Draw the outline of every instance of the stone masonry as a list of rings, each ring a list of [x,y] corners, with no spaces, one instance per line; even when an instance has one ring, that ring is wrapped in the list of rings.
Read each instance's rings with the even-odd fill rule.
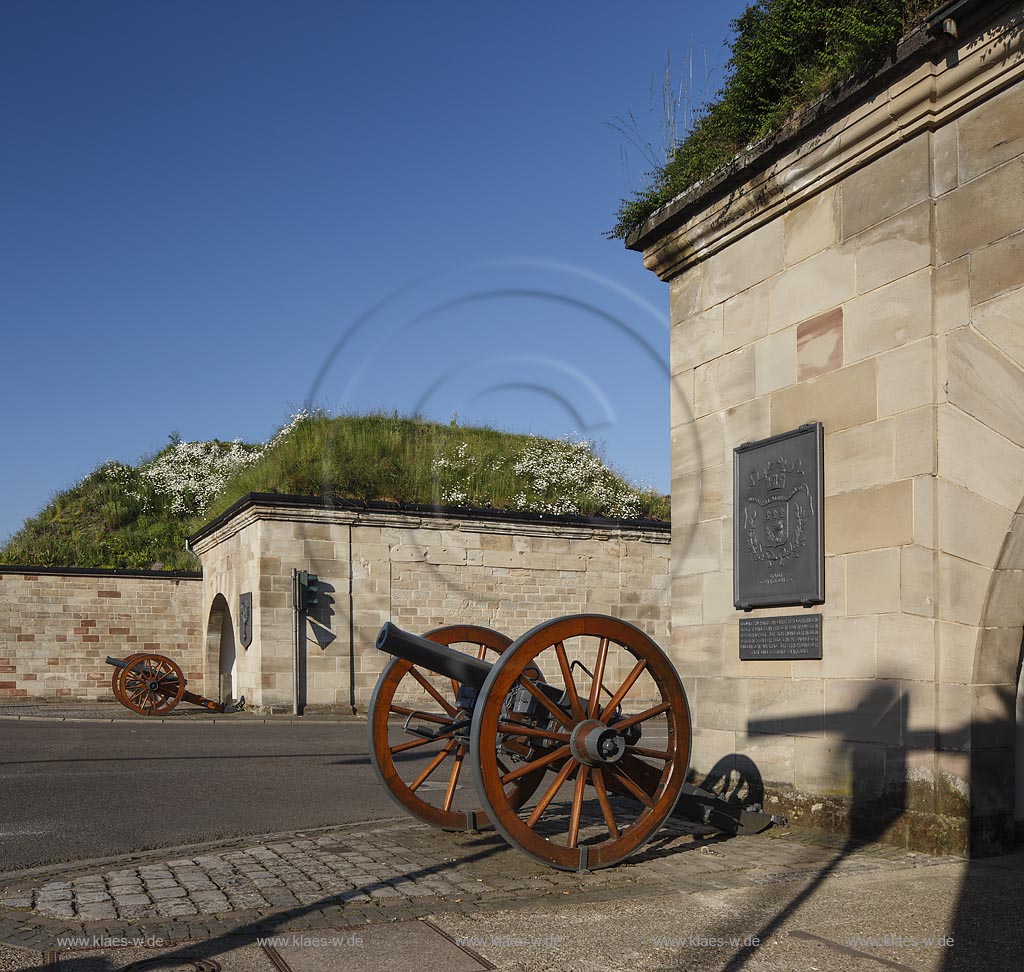
[[[150,651],[171,656],[181,667],[193,690],[203,692],[200,612],[202,589],[200,574],[37,568],[0,567],[0,699],[51,698],[74,699],[110,699],[110,668],[103,663],[108,654],[119,657],[135,652]]]
[[[256,707],[279,710],[291,706],[293,679],[292,569],[310,570],[319,576],[326,595],[302,631],[305,710],[364,710],[387,658],[374,648],[377,631],[386,620],[420,633],[445,624],[468,623],[491,627],[514,639],[538,623],[569,613],[603,613],[630,620],[669,650],[669,532],[667,524],[473,513],[448,510],[326,506],[314,499],[260,495],[246,498],[195,536],[191,544],[203,563],[204,617],[208,618],[205,666],[211,675],[219,670],[225,609],[235,630],[236,690]],[[236,611],[240,593],[253,592],[253,637],[248,650],[238,645]],[[627,674],[609,671],[609,678]]]
[[[673,472],[673,648],[694,707],[696,769],[738,753],[749,757],[794,818],[930,850],[983,851],[1013,839],[1014,711],[1024,617],[1024,207],[1024,51],[1021,4],[980,3],[958,17],[959,41],[912,36],[882,74],[799,117],[774,144],[739,159],[722,181],[702,184],[654,214],[629,243],[670,286]],[[826,583],[822,661],[739,661],[732,572],[733,448],[816,420],[824,423]],[[800,607],[760,613],[798,614]]]

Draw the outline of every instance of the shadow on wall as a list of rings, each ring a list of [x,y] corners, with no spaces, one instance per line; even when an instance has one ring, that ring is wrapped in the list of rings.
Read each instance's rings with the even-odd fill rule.
[[[1012,848],[1013,754],[1002,745],[1014,736],[1015,693],[1003,692],[992,720],[972,720],[948,732],[912,729],[908,695],[888,685],[875,683],[855,708],[830,716],[829,734],[835,736],[835,759],[848,760],[851,797],[848,834],[840,850],[802,889],[782,903],[778,887],[760,893],[774,914],[752,936],[764,943],[798,918],[801,909],[858,846],[883,840],[896,825],[942,828],[944,816],[959,818],[975,855]],[[955,906],[944,928],[930,929],[930,934],[951,936],[954,944],[945,951],[941,967],[947,972],[971,969],[1008,969],[1018,966],[1017,925],[1006,910],[992,908],[995,888],[1004,887],[1006,908],[1024,914],[1018,864],[1004,859],[972,860],[967,863]],[[743,801],[764,790],[755,764],[745,756],[733,756],[719,762],[707,775],[705,787]],[[909,753],[951,751],[964,755],[968,767],[967,794],[938,772],[934,787],[918,784],[909,768]],[[820,713],[783,719],[749,721],[748,732],[805,733],[821,731]],[[865,936],[905,935],[917,916],[902,909],[893,914],[894,928],[860,929]],[[756,945],[738,949],[723,967],[724,972],[737,972],[755,961]],[[902,739],[900,746],[850,742],[845,737],[865,734],[873,728],[881,737]]]
[[[298,681],[299,689],[297,702],[298,712],[302,714],[307,704],[308,690],[308,660],[310,656],[310,635],[315,650],[324,651],[336,640],[337,636],[332,629],[336,588],[330,583],[321,578],[318,583],[318,596],[316,604],[306,609],[298,627]]]

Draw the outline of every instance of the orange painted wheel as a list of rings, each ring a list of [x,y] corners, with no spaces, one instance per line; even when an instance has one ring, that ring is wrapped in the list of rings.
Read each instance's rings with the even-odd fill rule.
[[[428,823],[448,831],[478,830],[490,826],[471,787],[464,786],[472,777],[462,774],[468,753],[473,698],[470,692],[461,694],[458,682],[431,674],[396,656],[387,664],[374,689],[368,712],[369,750],[373,766],[393,799],[405,810]],[[500,655],[512,642],[507,636],[486,627],[471,625],[452,625],[429,631],[424,637],[440,645],[460,647],[481,659],[489,654]],[[508,802],[517,806],[528,800],[543,778],[544,770],[509,785]],[[396,742],[394,737],[403,727],[409,738]]]
[[[162,716],[173,710],[180,700],[185,689],[185,679],[179,666],[171,659],[161,655],[142,653],[131,657],[128,664],[120,670],[116,694],[124,706],[137,713],[149,716]]]
[[[540,624],[512,644],[495,664],[481,690],[471,732],[471,761],[480,800],[496,827],[511,844],[545,864],[564,870],[591,870],[615,864],[647,844],[675,808],[687,773],[691,742],[690,714],[683,686],[671,662],[652,639],[628,622],[601,615],[574,615]],[[545,768],[554,771],[554,778],[543,782],[536,802],[515,806],[507,797],[509,783]],[[511,744],[534,743],[533,753],[509,771],[498,756]],[[509,714],[518,714],[521,722],[513,723]],[[543,683],[530,669],[543,672]]]

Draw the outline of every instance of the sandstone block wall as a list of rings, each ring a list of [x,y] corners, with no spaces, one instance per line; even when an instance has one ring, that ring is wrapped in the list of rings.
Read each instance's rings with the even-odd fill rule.
[[[238,650],[238,691],[258,707],[280,709],[290,706],[293,692],[292,570],[310,570],[319,576],[326,595],[301,634],[306,709],[365,710],[378,676],[388,658],[373,647],[378,630],[387,619],[419,634],[444,624],[469,623],[491,627],[514,639],[538,623],[569,613],[605,613],[633,621],[669,651],[669,536],[667,527],[641,528],[592,522],[507,520],[428,512],[329,509],[261,498],[246,505],[193,542],[204,568],[204,617],[211,618],[214,604],[225,603],[234,618],[239,593],[253,591],[253,645]],[[207,671],[216,671],[221,621],[209,621]]]
[[[108,655],[121,657],[134,652],[150,651],[171,656],[180,665],[193,690],[203,692],[204,665],[200,642],[201,583],[198,575],[149,575],[119,571],[83,571],[0,567],[0,700],[55,699],[109,700],[111,668],[103,662]]]
[[[1014,703],[1024,621],[1024,560],[1020,524],[1024,477],[1024,64],[1016,9],[962,37],[955,57],[945,52],[910,60],[870,97],[854,98],[824,131],[813,129],[779,160],[752,163],[747,182],[676,205],[676,216],[641,239],[647,264],[671,283],[673,397],[673,646],[694,706],[696,769],[703,770],[736,752],[751,757],[777,801],[801,821],[935,850],[979,848],[1013,839]],[[816,420],[824,422],[826,591],[822,661],[738,661],[738,613],[732,607],[733,447]],[[761,614],[799,614],[798,606]]]

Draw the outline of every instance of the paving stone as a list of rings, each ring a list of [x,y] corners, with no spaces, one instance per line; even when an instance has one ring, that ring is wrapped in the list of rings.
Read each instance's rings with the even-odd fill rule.
[[[7,908],[18,909],[30,909],[33,903],[33,899],[31,895],[25,896],[16,896],[12,895],[3,897],[3,906]]]
[[[77,911],[78,916],[84,920],[90,921],[103,919],[116,918],[117,914],[113,902],[96,902],[78,904]]]
[[[183,888],[175,886],[174,887],[158,888],[149,888],[149,896],[155,901],[162,901],[187,897],[187,891]]]
[[[195,905],[186,900],[171,900],[167,901],[162,901],[157,903],[157,909],[159,914],[164,917],[168,917],[183,916],[197,914],[198,910]]]
[[[219,892],[197,892],[190,895],[189,900],[193,901],[200,909],[211,911],[221,911],[227,909],[229,902],[227,896]]]

